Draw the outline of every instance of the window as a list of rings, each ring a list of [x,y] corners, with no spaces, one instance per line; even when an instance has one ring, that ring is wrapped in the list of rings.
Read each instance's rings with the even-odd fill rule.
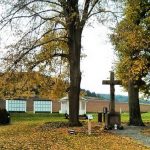
[[[26,100],[20,100],[22,99],[18,100],[6,100],[6,107],[7,111],[20,112],[26,112]]]
[[[52,102],[50,101],[34,101],[34,112],[52,112]]]

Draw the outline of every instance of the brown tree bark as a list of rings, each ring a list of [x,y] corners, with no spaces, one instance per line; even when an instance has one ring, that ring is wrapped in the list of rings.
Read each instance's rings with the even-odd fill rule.
[[[70,52],[70,83],[69,100],[69,118],[70,126],[79,126],[81,125],[78,118],[79,112],[79,103],[80,87],[81,77],[80,66],[80,62],[81,44],[81,31],[79,30],[73,30],[75,31],[71,33],[74,34],[70,37],[73,37],[71,41],[70,42],[69,46]]]
[[[82,28],[80,24],[79,13],[78,9],[77,8],[77,4],[75,4],[75,1],[71,1],[73,2],[70,2],[70,9],[71,13],[69,14],[74,14],[74,16],[69,16],[68,20],[72,19],[71,20],[68,24],[68,28],[67,26],[68,32],[68,39],[69,55],[70,73],[70,81],[69,98],[69,125],[72,126],[81,126],[81,124],[79,121],[79,99],[80,91],[81,73],[80,68],[81,42]]]
[[[144,124],[142,120],[140,111],[139,96],[139,89],[138,85],[135,84],[135,82],[130,80],[128,84],[128,88],[129,104],[129,125],[140,126],[144,126]]]

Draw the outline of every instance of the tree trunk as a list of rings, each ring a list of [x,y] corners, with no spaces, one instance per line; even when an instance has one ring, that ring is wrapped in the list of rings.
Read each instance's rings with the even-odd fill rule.
[[[139,98],[139,89],[137,85],[135,84],[134,83],[134,82],[130,80],[128,85],[128,89],[129,103],[129,125],[140,126],[144,126],[144,124],[142,120],[140,111]]]
[[[72,126],[81,126],[81,123],[79,121],[79,104],[80,86],[81,78],[80,63],[81,45],[81,39],[82,29],[78,29],[75,24],[72,24],[72,26],[70,26],[69,35],[68,46],[69,44],[69,52],[70,70],[70,82],[69,99],[69,125]]]
[[[70,126],[81,126],[81,124],[79,121],[79,99],[80,91],[81,73],[80,68],[81,42],[81,37],[86,18],[83,19],[85,19],[81,24],[81,21],[79,13],[80,13],[78,7],[78,1],[73,0],[70,0],[66,1],[66,3],[68,5],[64,5],[64,3],[62,3],[65,15],[66,23],[66,27],[68,38],[67,43],[69,51],[69,56],[70,74],[70,81],[69,98],[69,122]]]

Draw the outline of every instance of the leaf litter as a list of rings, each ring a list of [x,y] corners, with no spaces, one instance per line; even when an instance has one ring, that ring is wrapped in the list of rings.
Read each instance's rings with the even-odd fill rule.
[[[28,123],[22,122],[23,123],[18,123],[6,126],[0,126],[0,150],[134,150],[132,149],[141,150],[148,150],[149,148],[143,145],[138,143],[132,139],[128,137],[123,137],[109,132],[104,130],[103,129],[102,125],[99,125],[93,122],[92,125],[92,134],[88,136],[87,127],[87,122],[83,122],[83,126],[81,127],[74,127],[70,128],[67,122],[58,122],[38,123],[33,126],[32,122]],[[71,134],[67,131],[74,130],[76,134]]]

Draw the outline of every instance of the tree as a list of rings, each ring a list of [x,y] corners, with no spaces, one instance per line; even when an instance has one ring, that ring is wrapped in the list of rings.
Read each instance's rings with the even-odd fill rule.
[[[3,28],[10,23],[12,26],[17,24],[17,29],[21,24],[22,30],[19,30],[19,39],[16,44],[14,48],[17,49],[17,53],[12,57],[16,59],[13,60],[13,65],[10,69],[18,67],[21,62],[28,62],[29,55],[33,57],[30,57],[34,60],[33,53],[35,56],[35,52],[39,52],[41,50],[40,47],[49,43],[65,42],[68,47],[68,52],[64,53],[56,48],[56,52],[51,56],[59,56],[67,58],[69,63],[69,74],[70,78],[69,97],[69,113],[70,117],[69,118],[70,126],[76,126],[80,125],[78,116],[79,110],[79,97],[80,91],[81,73],[80,68],[81,46],[81,39],[83,30],[86,24],[93,16],[98,15],[100,20],[102,21],[106,19],[105,13],[109,13],[112,14],[112,12],[107,8],[111,5],[114,9],[114,0],[110,1],[110,5],[107,4],[107,1],[103,0],[85,0],[83,3],[78,0],[26,0],[22,1],[18,0],[12,2],[11,0],[3,0],[8,6],[7,15],[3,17],[1,23]],[[46,40],[41,41],[44,37],[50,34],[57,33],[55,34],[62,32],[66,35],[58,34],[58,37],[51,37]],[[27,25],[30,28],[27,31]],[[12,58],[10,54],[10,59]],[[18,22],[21,21],[22,23]]]
[[[38,72],[8,72],[0,75],[0,98],[4,98],[2,99],[9,98],[19,98],[17,97],[27,98],[31,97],[38,96],[42,98],[47,98],[55,100],[57,100],[66,95],[66,90],[69,84],[62,79],[61,76],[53,78],[42,74]]]
[[[143,81],[150,69],[150,48],[150,16],[149,18],[150,10],[150,2],[147,0],[137,0],[131,1],[133,0],[127,0],[126,2],[123,20],[117,25],[117,27],[111,37],[111,38],[116,50],[118,58],[118,62],[116,64],[116,72],[118,76],[118,78],[122,80],[124,86],[128,89],[129,99],[129,110],[130,114],[129,123],[131,125],[143,125],[142,119],[141,118],[139,102],[139,90],[143,90],[144,86],[146,90],[147,88],[146,83]]]

